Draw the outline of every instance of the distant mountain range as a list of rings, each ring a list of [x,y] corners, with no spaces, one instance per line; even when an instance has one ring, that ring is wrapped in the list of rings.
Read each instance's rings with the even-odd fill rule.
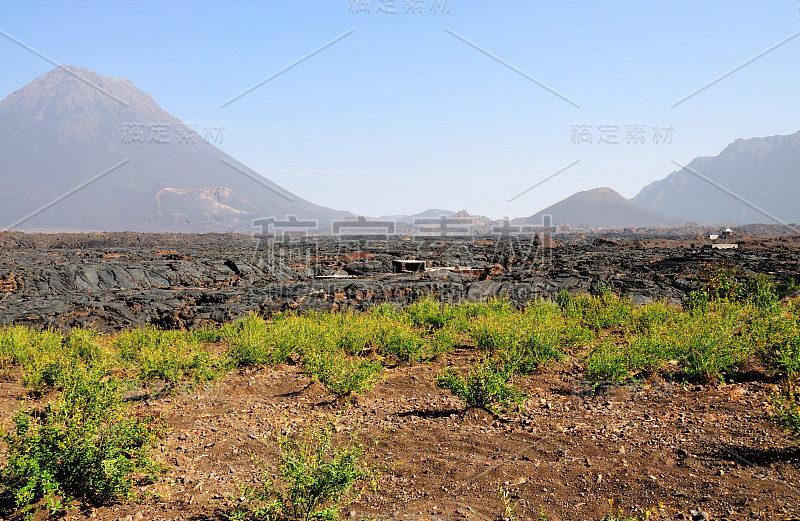
[[[561,224],[578,227],[583,226],[594,228],[651,227],[663,226],[668,227],[680,226],[686,224],[688,220],[654,212],[641,207],[631,202],[611,188],[603,187],[577,193],[529,217],[515,220],[516,224],[542,225],[544,216],[550,214],[553,224]]]
[[[273,217],[281,220],[291,216],[325,225],[354,215],[315,204],[285,190],[213,146],[222,128],[207,128],[204,135],[163,110],[149,95],[135,87],[130,80],[103,77],[80,67],[59,67],[36,79],[0,101],[0,229],[205,232],[251,231],[252,220]],[[541,225],[543,215],[551,215],[553,224],[599,228],[681,226],[690,221],[706,224],[800,222],[800,134],[736,140],[717,157],[700,157],[666,177],[643,188],[631,201],[608,187],[582,191],[528,217],[513,220],[519,224]],[[417,214],[384,216],[379,219],[404,225],[399,229],[412,230],[416,219],[467,218],[478,228],[493,226],[490,218],[432,208]]]
[[[744,139],[739,139],[727,146],[718,156],[696,158],[683,168],[670,174],[667,178],[644,187],[632,202],[651,210],[672,215],[686,215],[699,222],[714,223],[772,223],[777,222],[800,223],[800,132],[791,135]]]
[[[199,133],[165,111],[148,95],[126,80],[102,77],[93,71],[76,67],[59,67],[32,81],[0,102],[0,177],[4,181],[0,197],[0,229],[19,223],[15,228],[57,230],[61,229],[201,232],[238,230],[250,232],[253,219],[294,215],[304,219],[316,219],[322,224],[351,214],[319,206],[285,190],[232,158],[201,137]],[[209,129],[216,140],[222,129]]]
[[[577,193],[519,222],[529,224],[541,224],[543,215],[552,215],[552,222],[575,226],[586,226],[596,228],[625,227],[680,226],[690,221],[703,224],[799,223],[800,219],[800,132],[792,135],[737,140],[724,149],[719,156],[697,158],[664,179],[644,187],[637,196],[629,200],[609,188],[600,188]]]
[[[469,214],[465,209],[458,212],[438,209],[429,209],[422,212],[410,215],[401,214],[399,215],[389,215],[380,217],[381,220],[388,220],[411,225],[421,221],[428,221],[432,219],[441,219],[442,217],[460,219],[465,222],[468,220],[473,224],[478,225],[487,225],[493,221],[489,217]]]
[[[383,220],[400,222],[408,224],[412,224],[417,219],[437,219],[443,216],[446,217],[451,217],[457,212],[438,209],[429,209],[415,214],[409,215],[405,214],[385,215],[380,217],[379,219]]]

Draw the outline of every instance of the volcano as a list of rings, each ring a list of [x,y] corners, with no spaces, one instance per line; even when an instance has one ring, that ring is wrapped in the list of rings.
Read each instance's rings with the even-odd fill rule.
[[[4,184],[0,196],[0,229],[39,230],[43,231],[86,230],[162,232],[204,232],[251,231],[253,219],[294,215],[303,220],[316,220],[322,225],[351,214],[314,204],[280,187],[215,147],[195,130],[170,114],[129,80],[104,77],[86,68],[61,66],[45,74],[0,101],[0,177]],[[210,129],[212,136],[222,129]]]

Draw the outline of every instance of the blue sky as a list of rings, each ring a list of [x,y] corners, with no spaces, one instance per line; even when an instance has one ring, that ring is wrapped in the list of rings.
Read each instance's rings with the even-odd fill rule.
[[[372,216],[416,212],[432,207],[468,211],[494,217],[529,215],[578,191],[608,185],[630,198],[649,182],[661,179],[696,156],[715,155],[736,138],[795,133],[800,129],[800,35],[674,107],[676,102],[800,31],[799,0],[672,2],[492,2],[423,0],[420,13],[407,0],[368,0],[370,12],[353,12],[351,0],[291,1],[251,3],[195,2],[24,2],[5,8],[0,29],[60,63],[92,68],[102,75],[129,78],[174,116],[188,122],[225,126],[220,148],[282,186],[318,204]],[[0,37],[0,98],[53,68],[51,64],[6,39]],[[225,107],[219,105],[352,29],[349,35]],[[655,127],[671,128],[671,142],[654,142]],[[573,167],[511,201],[518,194],[572,163]],[[575,125],[586,125],[581,135],[593,142],[572,143]],[[395,10],[396,14],[378,12],[379,4]]]

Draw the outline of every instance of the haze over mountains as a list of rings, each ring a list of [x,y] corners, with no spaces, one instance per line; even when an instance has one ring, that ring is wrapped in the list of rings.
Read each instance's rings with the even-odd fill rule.
[[[686,215],[699,222],[722,223],[768,223],[775,222],[800,223],[800,132],[792,135],[739,139],[727,146],[718,156],[696,158],[682,169],[671,174],[666,178],[644,187],[632,202],[654,211],[676,215]]]
[[[607,187],[603,187],[577,193],[527,218],[518,220],[519,224],[536,225],[542,225],[545,214],[552,216],[552,222],[573,226],[583,226],[608,228],[631,227],[673,227],[687,224],[687,219],[657,213],[641,207],[631,202],[613,189]]]
[[[0,172],[4,187],[0,195],[0,229],[7,227],[93,178],[103,176],[14,228],[201,232],[206,231],[251,230],[253,219],[275,216],[282,219],[289,213],[324,223],[349,214],[313,204],[267,180],[218,149],[164,110],[147,94],[134,86],[130,80],[102,77],[93,71],[77,67],[63,67],[52,70],[0,101]]]
[[[95,72],[77,67],[59,67],[36,79],[0,101],[0,177],[4,183],[0,196],[0,229],[146,231],[198,232],[251,231],[253,219],[294,215],[304,220],[316,220],[323,225],[353,214],[320,206],[289,192],[230,157],[166,111],[129,80],[102,77]],[[662,180],[648,185],[630,201],[608,187],[580,192],[515,223],[541,225],[543,215],[551,214],[553,223],[597,228],[626,227],[681,226],[692,220],[703,224],[773,222],[800,222],[799,185],[800,175],[800,134],[736,140],[717,157],[701,157]],[[458,216],[453,211],[433,209],[416,214],[381,217],[400,222]],[[471,216],[488,225],[490,218]]]

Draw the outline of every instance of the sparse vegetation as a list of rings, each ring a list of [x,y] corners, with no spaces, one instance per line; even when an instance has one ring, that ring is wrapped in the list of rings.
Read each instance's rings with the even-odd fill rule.
[[[135,483],[133,476],[151,477],[162,471],[161,466],[152,459],[150,451],[166,426],[156,417],[130,416],[122,399],[122,387],[120,382],[97,368],[87,367],[76,361],[61,372],[59,382],[62,392],[42,410],[24,407],[13,418],[14,428],[1,434],[8,447],[8,462],[0,474],[0,482],[12,492],[16,506],[22,512],[31,514],[44,507],[53,514],[65,511],[76,498],[95,505],[130,497]]]
[[[303,361],[305,373],[314,380],[320,381],[329,391],[338,396],[346,396],[371,389],[383,372],[383,367],[378,363],[372,360],[354,357],[347,357],[338,352],[319,349],[307,353]]]
[[[746,276],[725,265],[703,268],[697,288],[679,308],[660,302],[639,306],[599,284],[591,296],[561,292],[554,301],[536,300],[520,310],[504,300],[446,305],[429,298],[401,310],[382,304],[365,313],[285,313],[266,318],[253,314],[224,326],[191,332],[167,331],[151,327],[109,335],[78,327],[67,335],[51,330],[38,331],[19,326],[0,328],[0,372],[15,373],[36,397],[48,396],[50,402],[21,408],[1,437],[9,449],[0,477],[21,512],[31,513],[41,508],[62,512],[75,500],[97,504],[131,497],[135,481],[157,474],[160,468],[149,452],[166,426],[157,418],[130,415],[122,393],[145,382],[208,382],[235,368],[298,364],[309,379],[319,381],[332,395],[345,397],[370,390],[401,362],[427,362],[458,348],[471,349],[475,359],[466,369],[446,369],[437,376],[435,384],[463,400],[467,407],[481,408],[497,416],[524,402],[524,395],[513,382],[558,361],[580,370],[589,382],[624,382],[653,375],[685,380],[716,381],[730,378],[753,362],[781,384],[773,399],[772,420],[800,437],[800,402],[796,388],[800,379],[800,305],[797,300],[778,301],[794,283],[778,285],[768,276]],[[348,494],[364,484],[367,477],[360,445],[332,449],[330,432],[318,430],[299,438],[281,437],[279,473],[262,484],[240,515],[257,519],[330,519]],[[319,493],[317,502],[301,502],[314,486]]]
[[[729,302],[747,302],[760,309],[775,305],[778,301],[780,292],[785,296],[790,292],[791,285],[782,291],[782,287],[776,286],[773,281],[771,276],[766,274],[759,274],[748,276],[732,265],[724,262],[705,266],[700,271],[698,277],[698,288],[689,293],[684,300],[684,307],[688,309],[698,309],[704,312],[708,307],[709,303],[718,301]]]
[[[119,351],[119,355],[124,361],[135,364],[138,378],[144,382],[157,380],[173,383],[189,380],[204,381],[216,379],[224,370],[223,363],[191,335],[178,331],[166,331],[151,327],[125,332],[115,337],[113,341]]]
[[[509,521],[516,521],[518,517],[516,509],[519,504],[519,501],[514,501],[511,496],[511,492],[506,488],[501,485],[499,488],[499,492],[500,498],[503,504],[504,512],[503,519],[507,519]]]
[[[262,481],[257,485],[243,487],[244,496],[247,500],[246,505],[239,507],[229,514],[230,519],[240,519],[290,521],[333,520],[339,518],[339,511],[357,498],[366,487],[375,486],[376,472],[365,463],[365,454],[362,444],[353,436],[345,443],[333,443],[334,425],[318,422],[295,436],[290,431],[278,437],[278,459],[276,471],[266,465],[261,465]]]
[[[449,391],[467,404],[468,408],[477,407],[496,415],[513,403],[522,404],[525,395],[515,388],[511,382],[512,374],[511,367],[490,359],[485,359],[471,366],[466,376],[453,369],[448,369],[442,372],[436,379],[436,385]]]

